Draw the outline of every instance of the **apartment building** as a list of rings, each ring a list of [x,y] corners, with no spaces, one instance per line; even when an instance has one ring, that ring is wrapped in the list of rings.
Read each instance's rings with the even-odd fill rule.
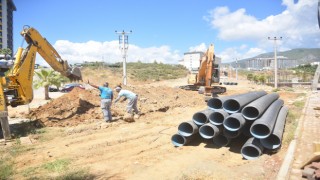
[[[0,49],[4,49],[8,48],[9,49],[13,52],[14,51],[13,46],[13,11],[16,11],[16,8],[14,3],[13,0],[0,0]]]

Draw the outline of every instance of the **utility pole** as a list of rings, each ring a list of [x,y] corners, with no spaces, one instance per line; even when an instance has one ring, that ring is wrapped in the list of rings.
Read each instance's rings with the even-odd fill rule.
[[[132,30],[129,31],[131,32],[125,32],[124,30],[121,32],[115,31],[116,34],[119,34],[119,49],[121,50],[123,61],[123,84],[126,85],[127,85],[127,81],[126,64],[126,59],[128,47],[129,46],[128,39],[128,34],[131,34],[132,32]]]
[[[238,61],[236,57],[236,81],[238,81]]]
[[[277,42],[278,40],[282,40],[282,37],[278,37],[280,38],[276,37],[272,38],[268,37],[269,40],[273,40],[274,42],[274,88],[278,88],[278,73],[277,71],[278,69],[277,64],[278,66],[277,59]]]

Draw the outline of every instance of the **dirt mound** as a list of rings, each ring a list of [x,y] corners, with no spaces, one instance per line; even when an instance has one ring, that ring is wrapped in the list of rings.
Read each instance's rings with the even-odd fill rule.
[[[74,126],[79,124],[103,119],[102,113],[100,107],[99,91],[95,89],[87,90],[76,88],[74,90],[46,104],[35,109],[32,109],[30,114],[31,118],[39,121],[44,126]],[[204,104],[203,97],[195,92],[166,87],[127,87],[127,89],[132,91],[139,95],[138,107],[142,114],[157,112],[165,112],[172,108],[192,106]],[[112,116],[122,119],[125,114],[126,102],[118,102],[116,105],[112,104]],[[118,93],[114,92],[115,99]]]

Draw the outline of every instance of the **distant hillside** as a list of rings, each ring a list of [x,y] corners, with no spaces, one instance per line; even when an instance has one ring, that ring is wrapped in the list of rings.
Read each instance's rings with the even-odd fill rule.
[[[298,64],[307,64],[313,62],[320,62],[320,48],[297,48],[299,49],[294,49],[287,51],[281,52],[277,52],[277,55],[286,57],[289,59],[298,61]],[[260,55],[250,58],[246,59],[238,60],[238,63],[240,67],[245,67],[246,63],[247,60],[257,58],[273,58],[274,56],[274,52],[270,52],[268,53],[260,54]],[[235,62],[230,63],[234,66],[235,66]]]

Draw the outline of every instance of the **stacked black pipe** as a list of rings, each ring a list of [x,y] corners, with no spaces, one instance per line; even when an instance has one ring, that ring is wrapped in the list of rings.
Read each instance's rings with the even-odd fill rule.
[[[264,91],[256,91],[247,93],[229,96],[211,98],[207,103],[208,108],[204,110],[195,113],[190,121],[182,122],[178,127],[178,133],[173,135],[171,139],[174,146],[182,146],[187,144],[199,135],[204,139],[210,140],[214,144],[220,147],[229,145],[232,140],[236,140],[238,137],[245,138],[244,143],[241,148],[241,154],[246,159],[254,159],[259,157],[266,150],[270,150],[275,151],[279,149],[281,145],[282,137],[284,130],[286,117],[288,113],[288,108],[284,104],[283,100],[279,99],[279,95],[276,93],[271,93],[269,94]]]

